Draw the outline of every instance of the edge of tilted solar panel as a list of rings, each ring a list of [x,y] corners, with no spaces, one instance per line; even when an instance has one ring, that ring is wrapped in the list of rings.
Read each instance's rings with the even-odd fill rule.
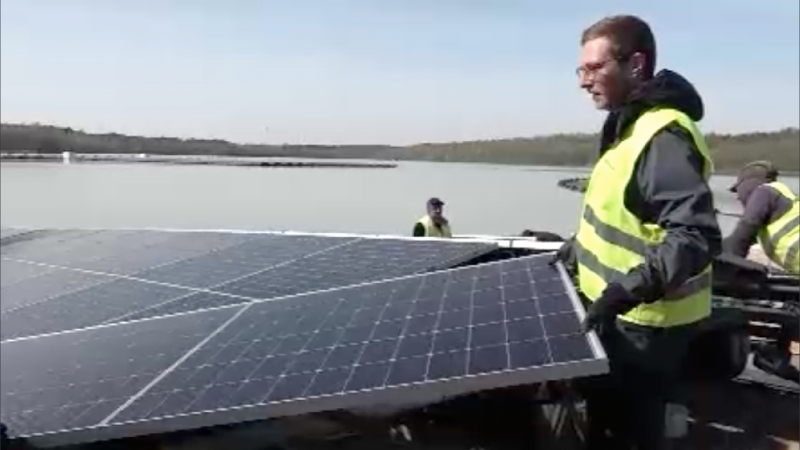
[[[118,324],[105,325],[91,328],[134,326],[138,321],[143,323],[187,315],[200,315],[206,312],[231,309],[232,316],[187,352],[104,420],[93,426],[24,436],[36,445],[53,446],[123,438],[147,434],[153,434],[309,413],[335,409],[344,409],[377,404],[435,402],[448,397],[493,388],[602,374],[609,370],[605,353],[595,334],[590,332],[586,337],[592,353],[592,358],[555,363],[522,369],[512,369],[476,375],[466,375],[434,381],[428,381],[313,397],[296,398],[286,401],[160,417],[130,422],[113,422],[114,418],[163,379],[169,373],[173,371],[252,306],[261,303],[280,301],[311,294],[301,294],[280,299],[272,299],[213,309],[209,309]],[[566,292],[579,319],[585,317],[585,310],[564,267],[559,263],[557,269]],[[365,283],[364,286],[427,276],[419,274]],[[499,264],[507,261],[490,263],[447,270],[442,272],[452,272]],[[355,285],[327,290],[332,291],[352,289]],[[69,331],[55,334],[79,333],[88,329]],[[527,258],[548,257],[539,255]]]

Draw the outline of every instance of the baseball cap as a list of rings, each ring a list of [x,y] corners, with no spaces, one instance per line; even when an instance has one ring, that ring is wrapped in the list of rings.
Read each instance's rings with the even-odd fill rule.
[[[743,181],[751,179],[762,179],[768,181],[773,181],[778,177],[778,172],[770,161],[762,160],[750,162],[740,170],[735,183],[728,189],[732,192],[736,192],[737,188]]]
[[[427,204],[431,206],[444,206],[445,203],[439,198],[437,197],[433,197],[428,200]]]

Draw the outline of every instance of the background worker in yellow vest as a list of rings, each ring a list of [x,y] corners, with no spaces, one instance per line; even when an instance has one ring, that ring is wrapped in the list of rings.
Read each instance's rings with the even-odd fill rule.
[[[723,242],[723,250],[737,256],[747,257],[752,245],[758,240],[765,254],[776,264],[792,274],[799,274],[798,265],[800,261],[798,237],[800,237],[800,206],[797,195],[787,186],[777,180],[779,174],[770,161],[754,161],[743,167],[730,191],[735,193],[744,210],[733,232]],[[758,345],[754,349],[754,365],[765,371],[796,382],[800,382],[800,371],[791,364],[790,343],[798,339],[798,326],[783,326],[776,342]]]
[[[800,249],[797,242],[800,237],[800,207],[797,194],[784,184],[777,180],[778,172],[770,161],[754,161],[742,168],[735,184],[730,188],[745,209],[732,234],[723,241],[724,250],[741,257],[747,257],[751,246],[758,241],[767,256],[780,267],[793,274],[800,274]]]
[[[588,183],[578,233],[557,252],[556,260],[564,260],[575,276],[581,293],[588,305],[583,330],[596,330],[609,357],[610,374],[593,380],[584,380],[583,392],[587,401],[589,449],[662,449],[665,444],[665,409],[677,383],[681,365],[697,324],[711,314],[711,262],[721,249],[721,235],[708,182],[713,167],[705,140],[694,124],[703,118],[703,102],[693,86],[680,75],[665,69],[655,74],[656,42],[647,23],[634,16],[610,16],[584,30],[577,77],[597,108],[609,112],[601,132],[600,155]]]
[[[415,225],[413,231],[413,236],[418,237],[433,237],[448,238],[452,237],[452,232],[448,220],[444,217],[443,212],[444,203],[440,198],[433,197],[427,201],[427,211],[426,215],[419,219]]]

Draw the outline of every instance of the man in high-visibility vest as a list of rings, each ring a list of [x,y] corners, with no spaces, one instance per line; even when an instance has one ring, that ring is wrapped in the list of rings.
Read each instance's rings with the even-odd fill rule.
[[[451,228],[448,220],[444,217],[443,212],[444,202],[436,196],[428,200],[426,209],[427,209],[426,215],[420,218],[415,224],[413,231],[413,236],[418,237],[428,237],[451,238],[452,234]]]
[[[588,436],[589,448],[628,449],[662,449],[665,443],[665,409],[677,383],[681,365],[697,324],[711,314],[711,261],[721,249],[721,234],[708,181],[713,169],[708,147],[695,122],[703,118],[703,102],[693,86],[680,75],[665,69],[655,74],[656,43],[648,24],[634,16],[612,16],[599,21],[584,31],[577,76],[597,108],[608,112],[601,134],[600,154],[585,191],[581,220],[576,235],[556,254],[559,259],[574,261],[572,269],[581,293],[588,305],[583,328],[596,331],[609,357],[610,373],[585,387],[589,425]]]
[[[777,180],[779,174],[771,162],[762,160],[749,163],[742,168],[735,183],[729,190],[736,194],[744,210],[733,232],[722,242],[725,251],[741,257],[747,257],[752,246],[758,241],[766,256],[774,263],[788,272],[797,275],[800,271],[800,245],[798,241],[800,237],[800,205],[797,195],[785,184]],[[796,382],[800,382],[800,371],[791,364],[790,346],[797,338],[798,327],[785,325],[781,328],[778,339],[773,343],[765,343],[757,346],[754,350],[754,365],[765,371]]]
[[[778,172],[770,161],[755,161],[746,165],[740,172],[735,183],[729,190],[735,193],[744,210],[733,233],[723,241],[723,246],[726,251],[741,257],[746,257],[751,247],[757,241],[770,259],[785,270],[795,275],[800,274],[800,248],[798,242],[800,238],[800,205],[797,195],[785,184],[777,180]]]

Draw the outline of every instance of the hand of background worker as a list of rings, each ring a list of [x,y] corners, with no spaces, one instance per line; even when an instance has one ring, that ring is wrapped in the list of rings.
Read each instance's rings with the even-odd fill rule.
[[[585,317],[581,324],[581,328],[583,332],[588,332],[594,330],[598,331],[607,324],[613,323],[617,316],[625,314],[637,306],[640,302],[636,299],[624,288],[620,285],[615,283],[611,283],[605,289],[599,298],[590,304]]]
[[[577,264],[577,257],[575,249],[575,237],[573,236],[565,241],[559,249],[555,253],[549,263],[553,265],[560,261],[562,262],[569,273],[574,274]]]

